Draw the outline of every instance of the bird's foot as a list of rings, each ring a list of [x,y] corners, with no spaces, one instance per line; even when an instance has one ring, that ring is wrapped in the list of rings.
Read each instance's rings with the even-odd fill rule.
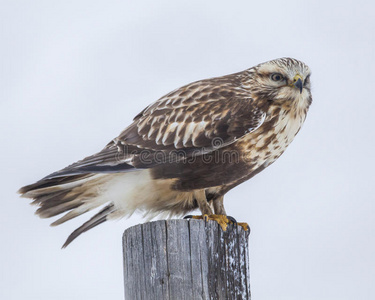
[[[205,221],[206,223],[209,220],[211,220],[210,216],[206,214],[202,215],[187,215],[182,219],[201,219]]]
[[[249,226],[248,224],[244,222],[240,222],[240,223],[236,221],[236,219],[231,216],[227,216],[228,219],[234,224],[238,226],[241,226],[245,231],[249,230]]]
[[[204,214],[206,215],[199,216],[195,216],[189,215],[184,217],[184,219],[202,219],[206,221],[211,220],[216,221],[221,227],[223,231],[226,231],[228,224],[230,224],[232,223],[236,225],[241,226],[246,232],[248,229],[248,224],[246,223],[239,223],[232,217],[224,215],[210,215]]]

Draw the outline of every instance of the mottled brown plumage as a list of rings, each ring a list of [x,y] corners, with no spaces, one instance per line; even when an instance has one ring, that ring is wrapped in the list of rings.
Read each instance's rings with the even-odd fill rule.
[[[19,192],[25,196],[34,199],[33,203],[39,206],[37,213],[42,217],[51,217],[68,212],[52,224],[57,225],[99,206],[106,206],[103,210],[75,231],[68,239],[64,247],[80,234],[108,219],[130,215],[135,211],[142,211],[152,217],[158,214],[182,215],[198,207],[206,214],[219,213],[224,215],[223,197],[230,189],[250,178],[274,162],[284,151],[302,126],[311,102],[310,81],[310,70],[303,62],[289,58],[283,58],[261,64],[242,72],[220,77],[198,81],[172,91],[149,106],[136,116],[131,124],[101,151],[48,176],[34,184],[21,188]]]

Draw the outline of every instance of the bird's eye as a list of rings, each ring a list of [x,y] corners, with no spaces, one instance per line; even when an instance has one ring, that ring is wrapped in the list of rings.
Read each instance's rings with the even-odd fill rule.
[[[271,79],[274,81],[279,82],[277,81],[282,81],[284,80],[284,76],[282,74],[278,73],[274,73],[272,74],[271,75]]]

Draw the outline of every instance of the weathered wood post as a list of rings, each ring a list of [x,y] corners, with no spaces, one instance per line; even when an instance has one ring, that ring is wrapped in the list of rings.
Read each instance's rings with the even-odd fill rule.
[[[124,268],[125,300],[134,300],[141,299],[146,300],[215,299],[236,299],[241,300],[250,299],[249,255],[248,240],[250,230],[245,231],[241,226],[229,225],[225,232],[216,222],[192,219],[188,220],[180,219],[178,220],[162,220],[133,226],[125,231],[123,237]]]

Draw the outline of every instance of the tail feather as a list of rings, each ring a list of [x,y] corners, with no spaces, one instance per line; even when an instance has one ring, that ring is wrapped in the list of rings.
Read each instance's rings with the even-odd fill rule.
[[[69,220],[104,204],[110,200],[100,196],[101,186],[105,181],[105,174],[84,174],[83,176],[75,175],[62,177],[43,179],[33,184],[24,187],[19,190],[23,197],[32,198],[31,204],[39,206],[35,213],[42,218],[47,218],[56,216],[65,213],[64,215],[52,223],[51,226],[55,226],[63,223]],[[99,213],[72,233],[63,247],[64,248],[81,233],[105,221],[106,217],[105,212],[110,213],[114,209],[114,205],[110,204]]]
[[[68,190],[66,191],[57,192],[38,197],[38,198],[31,203],[33,205],[37,205],[41,207],[43,207],[43,209],[47,209],[72,201],[80,195],[80,194],[73,195],[69,195],[70,191]]]
[[[40,216],[42,218],[48,218],[53,217],[70,210],[77,208],[81,205],[82,205],[82,200],[79,198],[77,198],[71,201],[59,204],[59,205],[48,207],[43,206],[37,209],[36,214]]]
[[[91,200],[89,197],[83,196],[77,200],[80,202],[76,204],[74,200],[70,202],[74,208],[75,209],[72,209],[62,217],[52,223],[51,226],[56,226],[83,214],[102,205],[108,201],[103,201],[103,199],[94,197]],[[88,199],[90,199],[90,201],[84,201]],[[70,209],[65,209],[66,212]],[[73,205],[78,204],[75,206]],[[67,206],[69,205],[68,203]]]
[[[86,176],[85,179],[74,176],[76,180],[71,179],[66,180],[62,185],[59,177],[55,182],[55,186],[51,184],[54,183],[49,178],[49,185],[47,188],[42,180],[41,185],[33,184],[33,189],[28,189],[23,195],[23,197],[28,197],[34,199],[31,204],[39,206],[36,212],[41,218],[47,218],[55,216],[78,207],[82,205],[83,195],[86,191],[87,195],[87,187],[84,186],[88,181],[90,177]]]
[[[109,204],[97,214],[93,216],[90,220],[86,222],[78,228],[71,233],[62,247],[62,248],[66,248],[69,244],[81,234],[106,221],[108,216],[109,215],[116,210],[113,204]]]
[[[147,212],[152,216],[167,211],[170,215],[179,215],[195,208],[194,199],[192,192],[179,192],[171,189],[174,180],[154,180],[148,170],[139,170],[134,172],[114,173],[87,173],[81,176],[76,174],[60,176],[54,178],[50,175],[34,184],[19,189],[22,196],[33,199],[32,204],[38,206],[36,213],[43,218],[58,216],[50,226],[56,226],[99,207],[106,207],[73,232],[68,238],[63,247],[67,246],[77,237],[84,232],[104,222],[108,219],[115,219],[129,216],[136,211]]]

